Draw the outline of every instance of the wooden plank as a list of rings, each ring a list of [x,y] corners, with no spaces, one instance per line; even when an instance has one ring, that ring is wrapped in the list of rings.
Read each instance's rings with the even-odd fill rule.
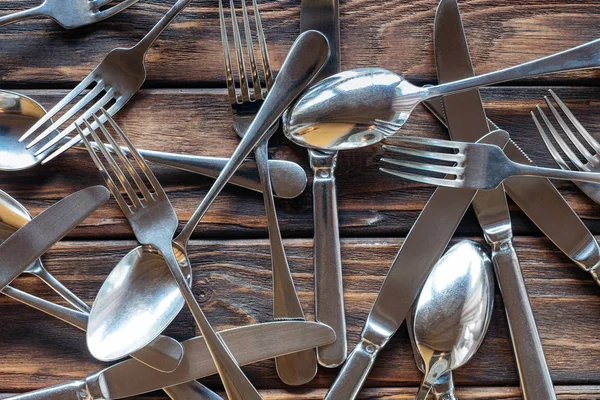
[[[72,87],[91,71],[112,48],[132,46],[156,23],[174,1],[148,0],[139,3],[111,19],[73,31],[67,31],[48,20],[31,20],[0,29],[0,47],[4,56],[0,67],[0,86],[4,88],[27,87]],[[575,46],[598,37],[598,17],[600,6],[595,0],[573,2],[528,0],[508,3],[486,0],[461,0],[461,9],[477,73],[487,72],[524,62]],[[437,0],[423,0],[416,2],[396,0],[383,3],[372,0],[350,0],[341,2],[342,69],[377,66],[404,73],[409,78],[418,82],[435,81],[432,26]],[[148,86],[198,87],[207,85],[224,87],[224,72],[216,1],[193,2],[163,34],[148,54]],[[291,44],[299,32],[300,1],[261,1],[261,13],[274,69],[279,68]],[[547,81],[589,82],[599,77],[599,71],[588,71],[541,79]],[[4,14],[39,4],[37,0],[1,1],[0,13]]]
[[[600,347],[597,341],[597,318],[590,317],[600,312],[598,288],[588,275],[572,264],[546,239],[522,237],[515,241],[553,380],[556,385],[600,385]],[[103,367],[92,359],[85,347],[85,335],[75,329],[5,297],[0,297],[0,315],[5,323],[0,324],[0,337],[4,344],[0,380],[0,388],[6,392],[21,392],[78,378]],[[271,320],[271,276],[267,241],[244,240],[239,241],[194,241],[190,246],[190,255],[194,267],[194,290],[211,322],[221,329]],[[351,347],[357,342],[360,331],[386,273],[401,243],[398,238],[344,239],[342,249],[349,343]],[[83,299],[90,302],[113,266],[135,243],[127,241],[99,242],[92,241],[61,242],[43,259],[47,268]],[[454,373],[457,386],[518,386],[518,379],[500,296],[497,292],[495,309],[488,334],[480,350],[471,362]],[[403,326],[382,353],[367,382],[367,387],[415,387],[422,377],[415,366],[406,330]],[[308,318],[313,319],[313,289],[311,247],[309,240],[286,240],[286,246],[295,281]],[[285,387],[277,378],[273,361],[269,360],[243,368],[260,389],[281,389]],[[184,311],[166,332],[179,340],[194,336],[197,331],[188,312]],[[14,285],[46,298],[56,299],[47,288],[35,278],[22,277]],[[330,386],[338,371],[321,368],[318,375],[308,387],[324,389]],[[220,385],[217,376],[202,380],[210,385]]]
[[[240,141],[231,128],[231,114],[223,90],[192,90],[150,89],[137,94],[129,105],[117,116],[117,120],[136,145],[142,148],[200,155],[229,156]],[[386,175],[379,171],[382,148],[378,145],[359,150],[340,153],[336,170],[341,236],[405,236],[432,192],[433,188]],[[0,174],[0,188],[22,201],[35,215],[59,199],[88,185],[102,183],[86,152],[72,150],[52,163],[26,171]],[[548,92],[546,87],[502,87],[485,89],[483,93],[489,116],[510,133],[529,155],[541,165],[555,167],[537,132],[529,114]],[[231,186],[225,190],[208,213],[196,233],[197,237],[267,237],[263,200],[260,194]],[[182,220],[188,220],[213,181],[190,173],[157,167],[155,171],[169,195]],[[276,201],[282,231],[285,237],[312,237],[312,197],[309,183],[308,189],[297,199]],[[587,87],[557,87],[556,91],[591,133],[600,132],[600,115],[596,111],[600,106],[600,89]],[[72,233],[72,237],[132,237],[131,231],[115,203],[111,201]],[[557,183],[558,187],[574,209],[584,220],[593,232],[600,233],[597,206],[570,183]],[[423,107],[418,107],[401,134],[447,138],[445,130]],[[271,157],[297,162],[305,168],[309,176],[306,151],[294,145],[277,132],[271,143]],[[515,234],[538,235],[539,231],[516,207],[512,206]],[[65,92],[50,90],[24,91],[48,107],[57,102]],[[458,232],[464,235],[479,234],[480,230],[472,213],[468,213]]]

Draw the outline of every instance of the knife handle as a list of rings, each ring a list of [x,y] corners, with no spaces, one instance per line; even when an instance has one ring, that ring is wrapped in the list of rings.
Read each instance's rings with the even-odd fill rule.
[[[337,157],[337,152],[322,152],[309,150],[309,156],[311,167],[314,173],[313,186],[313,208],[314,230],[313,258],[315,290],[315,316],[316,320],[332,327],[336,334],[336,341],[330,345],[319,347],[317,353],[319,363],[326,367],[336,367],[343,363],[347,355],[346,325],[344,303],[338,217],[336,193],[336,183],[334,173]]]
[[[361,340],[354,349],[347,359],[339,374],[326,396],[324,400],[352,400],[356,398],[360,391],[368,375],[374,364],[377,354],[382,347],[376,345],[369,342],[362,337]]]
[[[556,399],[552,381],[547,365],[538,331],[515,250],[510,239],[505,241],[492,245],[493,251],[492,258],[499,286],[502,294],[514,351],[518,367],[524,400],[549,399]]]
[[[74,381],[26,393],[8,398],[7,400],[90,400],[94,397],[88,392],[85,381]]]

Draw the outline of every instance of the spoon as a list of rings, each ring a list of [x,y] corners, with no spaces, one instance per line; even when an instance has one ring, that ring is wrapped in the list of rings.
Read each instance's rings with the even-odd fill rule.
[[[484,339],[492,314],[494,295],[494,284],[491,260],[480,245],[471,241],[461,241],[448,250],[433,268],[422,289],[420,294],[407,318],[407,325],[417,365],[425,375],[415,400],[425,400],[433,385],[441,385],[436,398],[447,400],[454,399],[451,371],[464,365],[475,353]]]
[[[39,164],[59,143],[40,154],[36,156],[33,148],[27,149],[23,142],[19,142],[19,138],[45,114],[46,110],[38,103],[29,97],[15,92],[0,90],[0,171],[17,171],[31,168]],[[205,157],[144,150],[138,150],[143,156],[147,160],[206,176],[216,178],[227,162],[226,158]],[[269,167],[274,193],[277,197],[286,198],[295,198],[304,191],[307,181],[306,171],[297,163],[284,160],[269,160]],[[231,180],[230,183],[256,191],[261,191],[262,187],[255,163],[251,161],[246,160]],[[43,125],[45,129],[52,125],[52,120]],[[86,150],[82,145],[79,149]]]
[[[105,361],[114,360],[143,347],[163,331],[182,309],[184,302],[178,286],[162,256],[151,251],[149,247],[140,247],[132,251],[115,267],[99,290],[90,314],[88,330],[88,348],[98,358]],[[255,146],[267,136],[268,129],[280,116],[285,109],[310,82],[327,59],[329,50],[326,39],[317,31],[308,31],[301,34],[294,43],[257,115],[225,168],[181,232],[173,241],[173,248],[179,265],[185,268],[184,275],[189,276],[191,272],[187,252],[187,245],[197,225],[233,173]]]
[[[292,141],[302,146],[322,150],[342,150],[359,148],[375,144],[385,137],[395,134],[406,122],[414,108],[421,102],[428,99],[512,80],[557,72],[598,67],[600,63],[600,38],[574,48],[540,59],[502,70],[436,86],[418,87],[410,83],[401,76],[381,68],[364,68],[345,71],[322,80],[304,93],[283,117],[285,135]]]

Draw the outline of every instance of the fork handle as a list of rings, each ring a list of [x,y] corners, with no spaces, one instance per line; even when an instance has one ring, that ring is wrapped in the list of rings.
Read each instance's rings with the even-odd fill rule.
[[[4,26],[13,23],[32,18],[41,17],[46,16],[45,11],[45,2],[39,6],[26,10],[14,13],[0,17],[0,26]]]
[[[536,60],[498,71],[485,74],[440,85],[423,88],[426,98],[431,98],[465,91],[476,88],[518,79],[559,72],[582,69],[595,68],[600,66],[600,38],[582,45]]]
[[[172,7],[159,21],[133,48],[134,49],[141,52],[145,54],[152,45],[156,40],[161,33],[166,29],[173,20],[176,17],[188,6],[191,0],[178,0]]]
[[[552,179],[563,180],[570,180],[600,184],[600,173],[596,172],[578,171],[566,170],[533,166],[515,163],[511,161],[515,169],[512,174],[513,175],[529,176]]]

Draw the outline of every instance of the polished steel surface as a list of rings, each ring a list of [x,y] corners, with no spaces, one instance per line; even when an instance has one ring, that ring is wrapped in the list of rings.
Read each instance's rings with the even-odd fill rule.
[[[503,185],[491,191],[478,193],[473,202],[473,206],[487,242],[492,247],[492,258],[498,282],[503,298],[524,399],[557,399],[554,389],[522,274],[518,258],[512,243],[512,225]],[[439,83],[475,76],[460,14],[456,0],[441,0],[436,13],[434,32],[434,46]],[[455,140],[475,141],[490,130],[485,111],[478,90],[466,92],[444,97],[439,105],[443,110],[450,135]]]
[[[555,107],[546,95],[545,101],[556,121],[564,133],[568,138],[571,145],[566,142],[546,115],[540,106],[536,107],[546,127],[549,131],[559,147],[564,153],[572,164],[577,170],[599,172],[600,170],[600,163],[598,160],[598,154],[600,151],[600,144],[582,125],[559,97],[550,88],[549,92],[556,103],[577,131],[578,135],[575,134]],[[538,131],[552,156],[558,165],[563,169],[568,170],[572,169],[562,156],[550,139],[542,125],[533,112],[531,114]],[[579,187],[585,194],[600,205],[600,186],[597,184],[574,181],[573,183]],[[585,160],[585,163],[581,161],[580,156]],[[578,136],[582,138],[585,142],[584,144]]]
[[[73,29],[98,22],[113,16],[134,4],[140,0],[125,0],[118,2],[112,6],[109,5],[114,0],[98,0],[94,1],[86,0],[45,0],[42,4],[36,7],[4,16],[0,16],[0,26],[6,25],[31,18],[42,17],[48,17],[67,29]]]
[[[34,138],[27,143],[27,148],[35,147],[35,155],[41,154],[58,145],[60,141],[75,130],[75,123],[89,119],[102,108],[106,107],[108,114],[112,116],[122,108],[140,88],[146,79],[145,56],[148,50],[162,32],[185,7],[189,4],[191,0],[178,0],[172,7],[150,31],[147,35],[131,48],[114,48],[91,73],[44,116],[25,132],[18,141],[23,141],[35,134]],[[81,141],[77,135],[47,156],[42,161],[42,165]],[[84,96],[64,112],[50,127],[43,129],[47,122],[61,111],[66,109],[68,105],[87,89],[89,89]],[[68,125],[61,133],[48,137],[82,110],[85,110],[76,121]],[[102,95],[99,100],[93,103],[98,95]],[[102,116],[101,123],[105,122],[106,118]],[[97,129],[97,123],[92,126]]]
[[[426,281],[407,321],[410,337],[419,355],[417,366],[424,369],[425,376],[417,395],[417,400],[424,400],[438,379],[465,364],[475,353],[484,339],[492,315],[494,295],[494,284],[491,260],[482,247],[473,241],[462,241],[450,248],[433,268]],[[453,399],[453,393],[445,393],[446,398]]]
[[[178,226],[178,218],[165,192],[153,173],[123,132],[105,110],[100,110],[121,142],[125,142],[130,153],[145,179],[140,176],[133,164],[120,149],[112,135],[94,114],[94,120],[98,125],[103,136],[114,149],[127,172],[125,174],[104,145],[104,141],[88,122],[83,122],[109,166],[105,166],[78,124],[77,129],[96,166],[100,171],[117,203],[128,220],[140,244],[154,247],[160,252],[173,276],[205,340],[228,395],[232,399],[247,397],[257,399],[262,398],[241,370],[236,361],[213,329],[198,303],[179,264],[172,241]],[[107,355],[112,355],[112,359],[121,358],[114,356],[114,348],[118,340],[106,340],[105,334],[112,329],[119,334],[140,336],[154,340],[158,335],[152,330],[142,335],[117,329],[103,322],[96,324],[100,318],[90,320],[87,336],[88,347],[93,356],[110,361]],[[146,304],[136,304],[139,308],[130,314],[122,314],[121,299],[112,298],[113,305],[109,310],[132,322],[164,315],[160,311],[163,299],[154,293],[154,297],[149,298]],[[114,182],[110,172],[115,175],[127,194],[123,196]],[[138,279],[134,284],[145,287],[146,281]],[[188,255],[184,253],[186,264],[190,265]],[[91,311],[98,310],[96,302]],[[132,181],[136,183],[137,189],[133,188]],[[99,313],[105,313],[106,309],[100,309]]]
[[[196,337],[182,342],[184,349],[184,358],[177,370],[171,373],[161,373],[135,360],[127,360],[90,375],[83,380],[71,382],[25,394],[12,397],[11,399],[28,400],[61,400],[74,398],[117,399],[129,397],[187,382],[217,373],[217,369],[213,363],[203,337]],[[240,364],[244,365],[286,354],[317,347],[335,341],[335,334],[331,328],[323,324],[305,321],[280,321],[246,326],[218,332]],[[72,397],[77,395],[85,397]]]
[[[406,122],[415,106],[427,99],[469,90],[475,88],[527,77],[557,72],[599,67],[600,63],[600,39],[574,48],[540,59],[502,70],[436,86],[418,87],[410,83],[401,76],[381,68],[362,68],[339,73],[323,80],[305,92],[284,116],[284,132],[289,139],[303,146],[326,150],[340,150],[368,146],[396,133]]]
[[[249,126],[262,106],[266,95],[273,84],[273,78],[265,39],[257,3],[253,0],[253,6],[259,54],[261,54],[265,81],[264,88],[261,82],[255,54],[254,41],[252,37],[246,0],[242,0],[243,35],[238,26],[238,19],[234,1],[229,2],[233,32],[233,40],[236,57],[239,90],[236,89],[236,80],[231,60],[225,12],[223,6],[223,0],[219,0],[219,10],[221,31],[227,86],[232,113],[234,130],[240,138],[244,137]],[[301,304],[291,274],[278,223],[268,162],[268,138],[258,144],[254,150],[257,165],[262,187],[270,245],[273,282],[273,316],[275,320],[295,319],[300,321],[305,319]],[[276,370],[281,380],[288,385],[300,385],[310,382],[317,373],[317,358],[314,350],[309,350],[276,358]],[[246,40],[247,56],[250,66],[250,75],[246,67],[242,42],[242,35]],[[279,120],[269,128],[267,135],[269,137],[279,128]],[[248,82],[247,76],[253,78]]]
[[[23,272],[52,246],[61,239],[107,201],[110,194],[104,186],[94,186],[79,191],[59,201],[20,228],[0,245],[0,289],[4,288]]]
[[[509,139],[508,132],[501,130],[494,130],[475,143],[459,142],[423,138],[391,137],[387,139],[401,145],[383,145],[385,149],[397,154],[406,155],[424,159],[426,161],[405,161],[401,159],[384,158],[380,161],[404,168],[407,172],[382,168],[380,170],[389,174],[407,179],[432,185],[480,190],[488,190],[495,189],[507,178],[514,176],[525,176],[564,180],[577,180],[595,183],[600,183],[600,173],[594,172],[565,170],[539,167],[526,164],[516,163],[506,156],[502,149]],[[406,146],[415,144],[435,148],[434,150],[417,150]],[[435,164],[432,160],[457,164],[453,166]],[[432,174],[447,175],[443,178],[424,175],[422,171]],[[457,152],[451,155],[447,150],[453,150]]]
[[[336,343],[317,349],[319,363],[326,367],[337,367],[347,358],[346,324],[342,276],[342,266],[340,246],[335,172],[337,157],[337,151],[325,151],[308,148],[310,165],[313,172],[313,221],[314,226],[313,261],[315,280],[315,319],[330,326],[336,331]],[[339,0],[301,0],[300,31],[317,30],[324,34],[328,40],[331,49],[329,59],[315,80],[315,82],[336,73],[341,71],[340,51]]]

